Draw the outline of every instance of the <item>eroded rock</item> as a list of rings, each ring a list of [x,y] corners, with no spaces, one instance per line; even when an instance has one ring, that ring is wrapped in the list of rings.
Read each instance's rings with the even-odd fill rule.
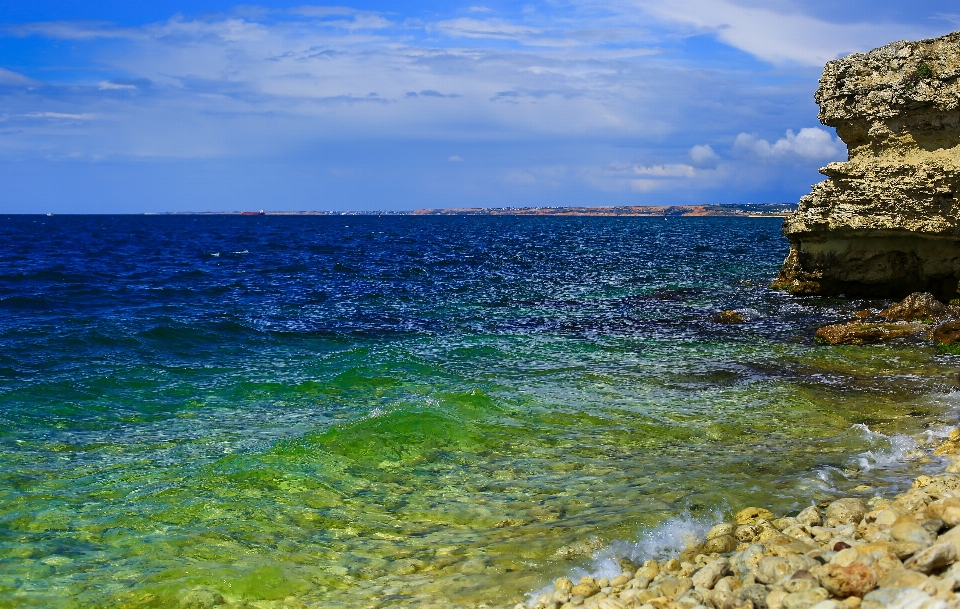
[[[798,211],[785,221],[783,231],[791,243],[791,250],[774,285],[795,293],[877,296],[902,296],[917,291],[930,292],[945,301],[956,297],[960,271],[960,217],[957,198],[960,190],[960,32],[935,39],[912,42],[895,42],[865,54],[855,54],[826,64],[815,99],[820,107],[819,120],[835,129],[847,146],[849,161],[830,163],[820,171],[829,178],[813,187],[812,192],[801,199]]]

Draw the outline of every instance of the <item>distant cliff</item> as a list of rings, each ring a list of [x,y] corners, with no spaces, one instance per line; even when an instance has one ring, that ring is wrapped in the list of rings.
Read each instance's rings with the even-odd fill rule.
[[[820,171],[830,179],[813,186],[812,192],[801,199],[798,210],[784,222],[783,231],[792,247],[774,286],[799,294],[844,294],[852,296],[900,296],[917,291],[930,291],[942,299],[956,298],[960,274],[960,218],[957,198],[960,186],[960,31],[940,38],[914,42],[896,42],[864,54],[855,54],[826,64],[815,99],[820,106],[819,119],[834,128],[848,147],[849,161],[830,163]]]

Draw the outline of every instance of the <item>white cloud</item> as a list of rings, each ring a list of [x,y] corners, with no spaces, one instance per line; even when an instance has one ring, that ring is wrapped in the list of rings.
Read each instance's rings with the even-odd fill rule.
[[[447,160],[448,162],[457,163],[463,163],[464,159],[457,155],[453,155],[455,156],[450,156]]]
[[[922,38],[936,34],[933,28],[900,23],[833,23],[807,16],[790,7],[778,13],[770,4],[746,5],[729,0],[635,0],[634,4],[662,19],[691,26],[702,32],[714,32],[720,40],[762,59],[775,63],[793,62],[815,66],[821,66],[828,61],[851,52],[868,50],[894,40]]]
[[[107,81],[101,81],[98,85],[99,90],[136,90],[138,86],[131,84],[126,84],[118,83]]]
[[[90,114],[77,114],[54,112],[34,112],[17,115],[22,117],[31,118],[64,119],[71,120],[90,120],[95,117]]]
[[[21,74],[2,68],[0,68],[0,85],[15,86],[27,86],[36,85],[40,83]]]
[[[837,138],[832,137],[825,129],[816,128],[803,128],[796,134],[791,130],[787,130],[785,137],[778,140],[772,144],[754,134],[740,133],[734,143],[734,151],[750,154],[765,159],[797,158],[814,161],[825,161],[836,160],[842,157],[846,151],[842,142]]]
[[[487,13],[494,12],[490,8],[483,6],[472,6],[468,9],[470,12]]]
[[[481,20],[469,18],[459,18],[450,20],[440,21],[431,26],[451,36],[474,38],[495,38],[512,39],[540,34],[541,30],[527,26],[510,24],[501,21]]]
[[[714,168],[719,163],[720,158],[709,145],[695,145],[690,150],[688,154],[694,166],[700,168]]]

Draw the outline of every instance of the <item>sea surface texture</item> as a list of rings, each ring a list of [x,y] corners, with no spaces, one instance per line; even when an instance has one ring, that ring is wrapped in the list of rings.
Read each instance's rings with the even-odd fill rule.
[[[682,533],[750,504],[771,505],[786,513],[855,489],[864,497],[900,488],[925,467],[921,446],[955,425],[958,358],[920,344],[828,348],[812,341],[815,327],[883,303],[794,297],[767,289],[788,249],[778,219],[658,218],[100,216],[64,217],[0,217],[0,607],[194,607],[198,588],[215,591],[237,606],[446,607],[512,603],[561,575],[606,568],[620,555],[641,559],[682,542]],[[737,309],[746,323],[725,325],[711,321],[715,312]]]

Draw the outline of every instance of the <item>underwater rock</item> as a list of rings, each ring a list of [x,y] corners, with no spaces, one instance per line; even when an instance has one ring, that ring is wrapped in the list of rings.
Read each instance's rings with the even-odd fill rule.
[[[711,317],[711,321],[722,324],[738,324],[746,322],[742,315],[732,310],[725,310],[727,311],[722,311],[715,314]]]
[[[178,605],[180,609],[212,609],[219,606],[225,605],[226,601],[220,593],[208,588],[199,587],[194,589],[184,590],[180,593]]]
[[[850,296],[901,296],[918,291],[930,292],[946,301],[957,297],[960,266],[960,122],[960,31],[940,38],[911,42],[895,42],[865,54],[856,54],[826,63],[816,95],[821,123],[836,128],[838,136],[847,145],[849,161],[831,163],[820,170],[827,178],[801,199],[798,210],[784,222],[783,231],[792,246],[774,286],[798,294],[844,294]]]
[[[919,334],[928,328],[924,325],[917,323],[896,322],[884,323],[847,322],[847,323],[827,325],[817,330],[815,337],[831,345],[845,344],[858,345],[872,343]]]

